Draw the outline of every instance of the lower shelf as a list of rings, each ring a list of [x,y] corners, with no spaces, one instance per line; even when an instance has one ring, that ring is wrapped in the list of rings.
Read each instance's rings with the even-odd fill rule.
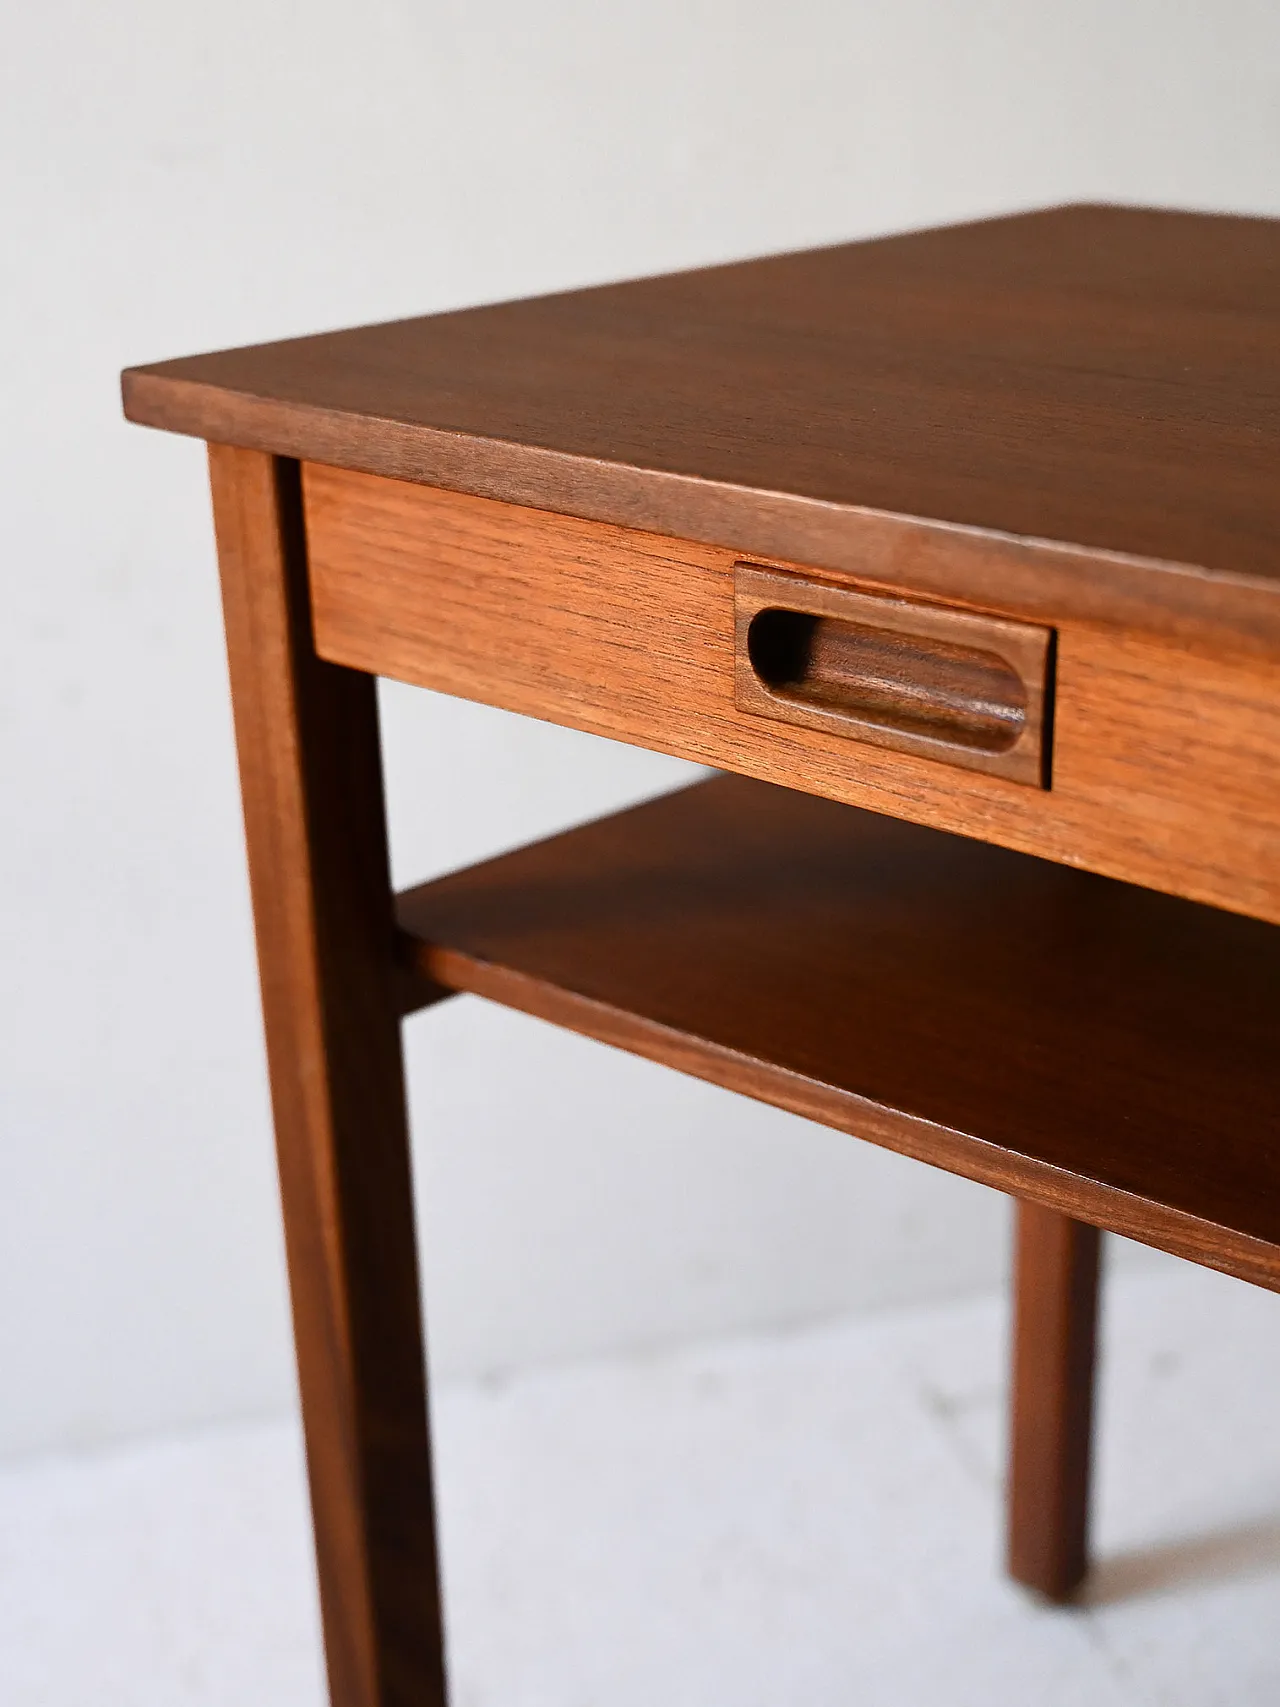
[[[473,992],[972,1178],[1280,1290],[1280,928],[744,778],[719,777],[404,893],[397,902],[407,958],[438,988]]]

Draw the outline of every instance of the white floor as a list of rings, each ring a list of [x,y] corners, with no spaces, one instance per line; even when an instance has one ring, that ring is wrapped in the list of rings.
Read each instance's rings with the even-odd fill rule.
[[[852,1704],[1119,1707],[1271,1707],[1280,1697],[1280,1298],[1172,1262],[1166,1269],[1117,1278],[1108,1300],[1095,1581],[1085,1608],[1067,1613],[1033,1604],[998,1574],[1004,1311],[995,1299],[913,1310],[786,1337],[739,1341],[644,1361],[601,1363],[437,1395],[436,1428],[451,1657],[456,1707],[848,1707]],[[317,1707],[322,1689],[298,1439],[294,1427],[273,1422],[74,1459],[29,1461],[0,1470],[0,1701],[7,1707]]]

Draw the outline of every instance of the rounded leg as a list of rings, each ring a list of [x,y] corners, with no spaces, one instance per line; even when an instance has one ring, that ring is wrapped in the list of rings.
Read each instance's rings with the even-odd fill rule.
[[[1069,1599],[1087,1572],[1091,1444],[1100,1250],[1099,1230],[1051,1209],[1018,1201],[1015,1252],[1007,1522],[1007,1569],[1014,1579],[1057,1601]]]

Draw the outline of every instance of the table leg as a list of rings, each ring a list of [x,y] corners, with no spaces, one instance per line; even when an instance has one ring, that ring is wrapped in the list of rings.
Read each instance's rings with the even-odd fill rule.
[[[333,1707],[443,1707],[445,1693],[419,1297],[375,688],[372,677],[318,660],[312,642],[298,464],[256,452],[211,445],[210,464],[258,950],[329,1682]]]
[[[1055,1600],[1068,1599],[1086,1575],[1091,1444],[1100,1245],[1098,1230],[1055,1210],[1024,1202],[1017,1203],[1007,1528],[1007,1566],[1012,1577]]]

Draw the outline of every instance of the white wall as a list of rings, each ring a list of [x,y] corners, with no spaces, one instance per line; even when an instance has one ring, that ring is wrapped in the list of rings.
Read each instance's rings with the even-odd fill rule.
[[[75,1442],[290,1403],[292,1383],[250,935],[200,447],[123,426],[115,372],[129,362],[1084,195],[1275,212],[1280,204],[1280,9],[1270,0],[1077,0],[1071,5],[920,0],[648,0],[628,6],[440,0],[189,5],[5,0],[0,68],[0,326],[3,336],[0,681],[3,1020],[0,1037],[0,1450]],[[991,1283],[1003,1262],[1003,1205],[989,1194],[519,1018],[460,1001],[410,1024],[433,1354],[440,1369],[473,1370]],[[396,873],[414,879],[666,786],[686,773],[676,763],[395,688],[385,695]]]

